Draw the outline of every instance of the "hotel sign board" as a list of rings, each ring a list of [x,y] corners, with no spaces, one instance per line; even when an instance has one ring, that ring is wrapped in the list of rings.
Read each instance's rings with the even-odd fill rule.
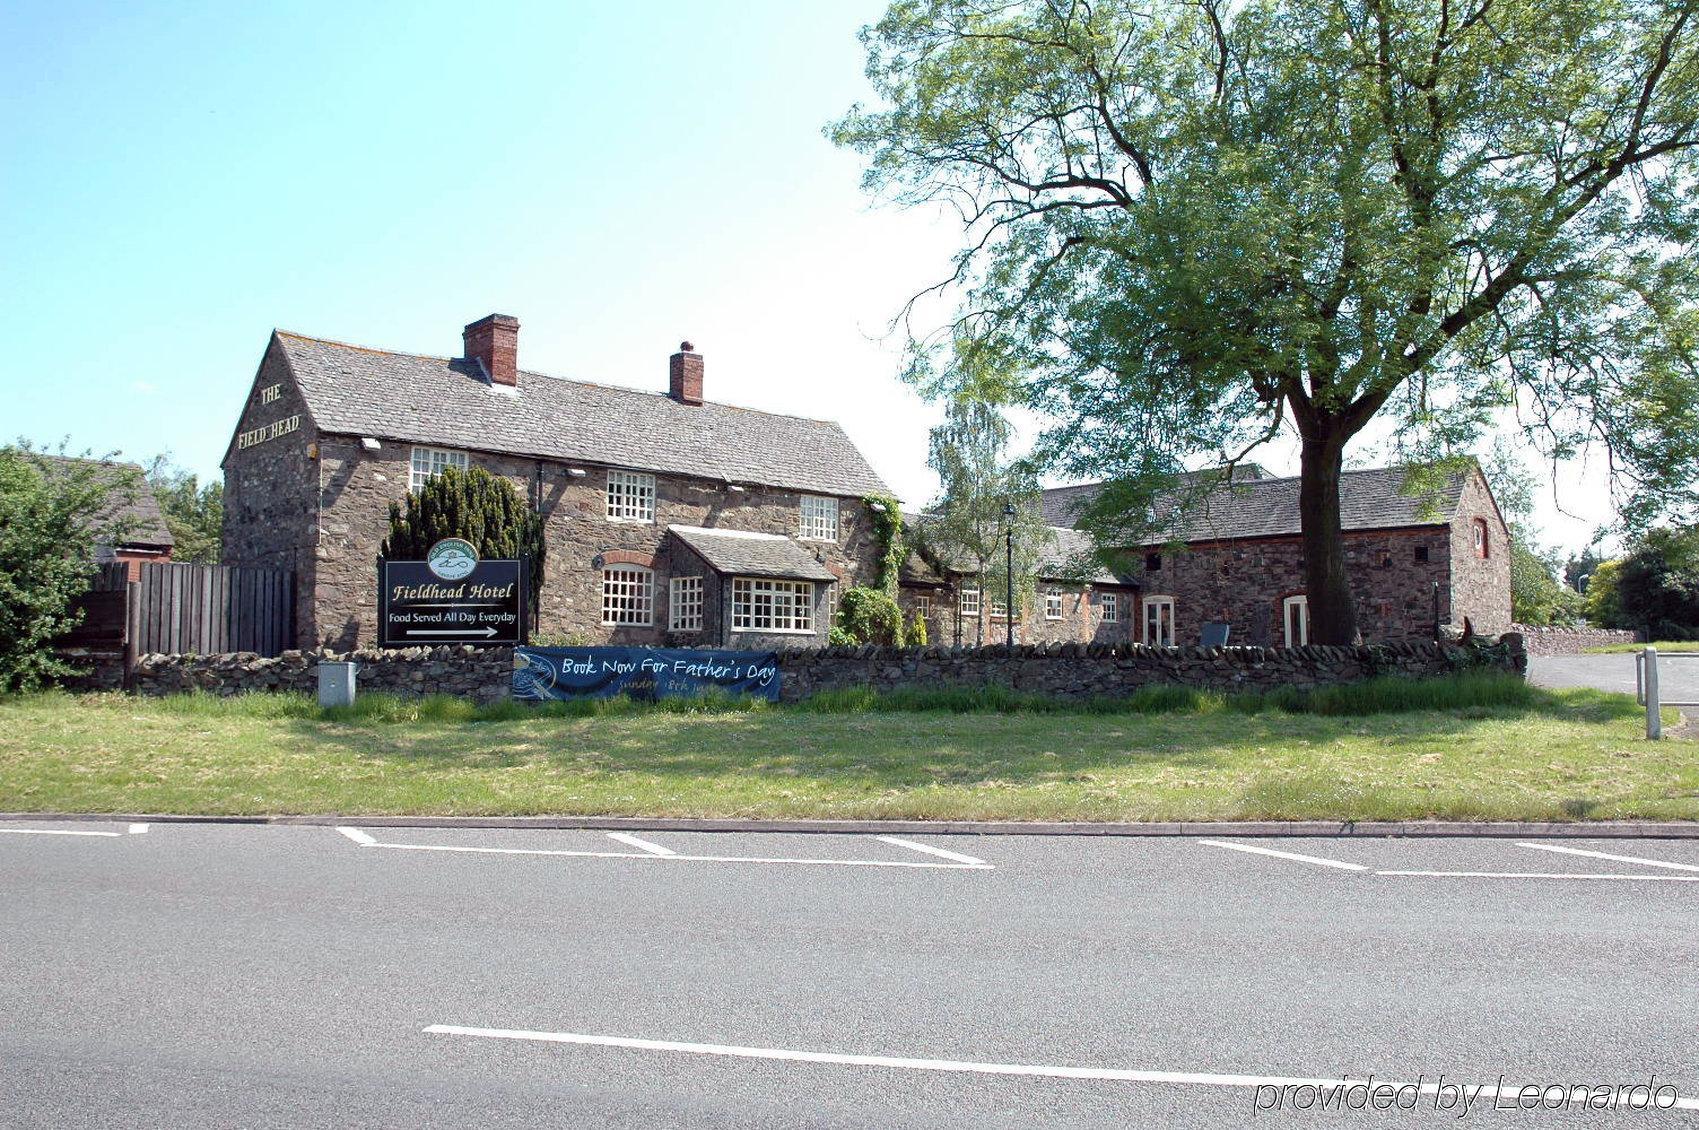
[[[528,571],[523,560],[479,560],[472,545],[460,539],[444,539],[432,547],[425,561],[379,560],[378,646],[395,648],[460,643],[482,646],[510,646],[526,642]]]

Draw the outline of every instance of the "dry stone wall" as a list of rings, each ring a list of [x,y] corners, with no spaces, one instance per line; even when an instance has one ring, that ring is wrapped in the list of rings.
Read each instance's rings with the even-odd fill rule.
[[[796,649],[778,652],[783,700],[794,701],[827,690],[856,687],[882,690],[1000,686],[1024,692],[1074,698],[1125,696],[1152,684],[1229,691],[1264,691],[1287,686],[1306,688],[1354,682],[1384,674],[1418,678],[1445,674],[1470,666],[1485,666],[1520,673],[1527,667],[1521,635],[1508,634],[1496,642],[1452,643],[1417,641],[1358,647],[1232,648],[1113,646],[1070,643],[986,648],[852,648]],[[290,651],[269,660],[250,653],[211,656],[147,655],[139,660],[135,681],[137,693],[159,695],[197,691],[225,695],[254,691],[316,693],[318,663],[349,660],[358,664],[358,689],[407,695],[450,694],[489,703],[507,696],[513,657],[512,648],[477,649],[456,645],[396,650]]]
[[[1580,654],[1590,648],[1637,643],[1640,635],[1634,631],[1591,628],[1569,628],[1518,626],[1514,629],[1524,637],[1527,654],[1535,656],[1555,656]]]

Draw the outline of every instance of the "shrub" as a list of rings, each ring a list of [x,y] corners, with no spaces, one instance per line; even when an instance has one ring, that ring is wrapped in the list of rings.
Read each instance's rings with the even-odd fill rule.
[[[902,646],[904,642],[904,624],[901,611],[895,600],[880,590],[862,587],[848,589],[841,598],[835,627],[841,628],[850,644],[874,644],[884,646]]]
[[[75,669],[55,655],[52,641],[75,626],[81,616],[75,602],[87,589],[94,570],[96,542],[114,542],[122,531],[104,516],[135,487],[134,471],[111,463],[50,458],[22,445],[0,449],[0,691],[34,689],[55,676],[74,673]]]
[[[1667,529],[1648,531],[1629,555],[1620,562],[1617,577],[1618,598],[1626,627],[1644,627],[1651,639],[1683,640],[1699,635],[1699,527],[1687,529]]]
[[[919,647],[926,647],[929,642],[929,634],[926,620],[920,611],[916,611],[908,627],[906,642],[908,646]]]
[[[464,471],[450,467],[429,479],[419,491],[409,493],[404,504],[390,503],[389,532],[380,550],[387,559],[424,560],[431,546],[445,538],[458,537],[474,545],[480,558],[529,560],[530,590],[533,606],[543,581],[545,553],[542,516],[532,509],[509,481],[476,466]]]

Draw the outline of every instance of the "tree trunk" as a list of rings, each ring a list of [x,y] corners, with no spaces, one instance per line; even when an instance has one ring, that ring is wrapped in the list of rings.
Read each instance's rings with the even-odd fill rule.
[[[1340,510],[1340,485],[1345,435],[1329,434],[1314,438],[1304,437],[1301,457],[1300,510],[1309,616],[1309,643],[1347,646],[1357,641],[1355,609],[1345,563]]]

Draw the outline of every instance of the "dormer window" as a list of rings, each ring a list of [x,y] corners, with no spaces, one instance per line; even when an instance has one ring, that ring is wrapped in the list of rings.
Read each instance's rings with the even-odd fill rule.
[[[837,497],[802,495],[800,501],[800,539],[837,542],[839,535],[839,510]]]

